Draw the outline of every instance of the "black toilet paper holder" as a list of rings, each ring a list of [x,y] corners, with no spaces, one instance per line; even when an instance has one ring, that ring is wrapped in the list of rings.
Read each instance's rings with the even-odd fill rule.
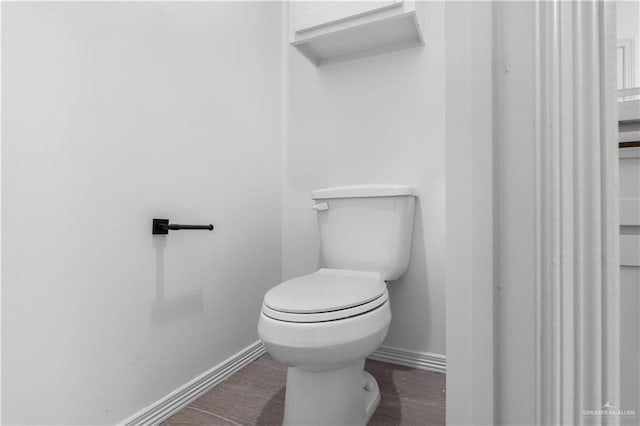
[[[163,219],[153,218],[152,235],[159,235],[168,234],[170,230],[207,230],[211,231],[215,228],[212,224],[204,225],[193,225],[171,224],[169,223],[169,219]]]

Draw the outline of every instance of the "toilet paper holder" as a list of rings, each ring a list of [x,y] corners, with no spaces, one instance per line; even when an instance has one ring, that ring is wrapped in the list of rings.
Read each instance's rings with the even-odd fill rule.
[[[159,235],[168,234],[170,230],[207,230],[211,231],[215,228],[212,224],[204,225],[193,225],[171,224],[169,223],[169,219],[163,219],[153,218],[152,233],[154,235]]]

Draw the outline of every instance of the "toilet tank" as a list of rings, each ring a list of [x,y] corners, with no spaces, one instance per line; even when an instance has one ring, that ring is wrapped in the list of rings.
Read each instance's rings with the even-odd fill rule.
[[[312,192],[312,198],[316,203],[313,207],[317,212],[319,226],[321,259],[324,267],[335,269],[357,270],[379,272],[383,280],[390,281],[400,278],[405,272],[409,262],[414,219],[415,200],[417,193],[414,188],[403,185],[353,185],[316,190]]]

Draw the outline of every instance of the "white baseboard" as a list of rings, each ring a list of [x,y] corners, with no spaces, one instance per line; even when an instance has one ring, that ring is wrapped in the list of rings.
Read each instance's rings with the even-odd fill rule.
[[[438,354],[419,352],[385,346],[381,346],[371,355],[367,358],[374,360],[391,363],[440,373],[446,373],[446,356]]]
[[[129,426],[155,425],[163,421],[194,400],[231,375],[244,367],[265,353],[266,351],[260,340],[256,342],[207,371],[144,409],[120,423]]]

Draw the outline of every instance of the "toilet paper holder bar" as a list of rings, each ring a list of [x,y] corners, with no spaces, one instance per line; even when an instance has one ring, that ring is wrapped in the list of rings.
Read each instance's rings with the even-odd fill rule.
[[[153,218],[152,234],[156,235],[160,234],[168,234],[168,230],[207,230],[211,231],[215,228],[212,224],[204,225],[192,225],[170,224],[168,219],[161,219]]]

